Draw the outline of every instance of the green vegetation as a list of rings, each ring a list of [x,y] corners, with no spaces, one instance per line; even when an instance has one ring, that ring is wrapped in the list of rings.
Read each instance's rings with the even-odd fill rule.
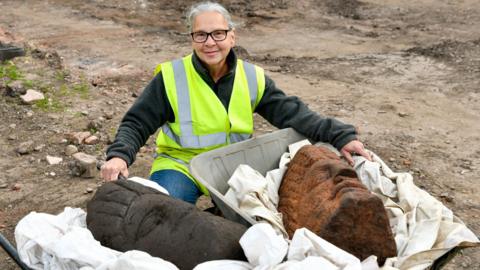
[[[83,79],[81,83],[77,83],[72,86],[72,90],[80,95],[80,97],[84,99],[88,99],[89,95],[89,87],[87,83],[86,83]]]
[[[7,83],[11,81],[18,80],[23,78],[23,74],[21,72],[17,67],[12,61],[7,61],[7,62],[0,64],[0,78],[7,79]]]
[[[49,97],[51,98],[45,98],[36,102],[35,103],[35,107],[36,107],[43,111],[56,112],[61,112],[65,110],[65,106],[61,101],[54,97]]]
[[[25,89],[35,89],[42,92],[46,97],[46,98],[35,103],[35,107],[41,110],[56,112],[64,111],[67,106],[66,101],[62,98],[71,95],[76,95],[83,99],[88,99],[90,90],[88,80],[81,74],[79,82],[73,83],[69,83],[68,79],[70,75],[69,71],[65,70],[56,70],[53,75],[50,73],[40,69],[35,72],[42,78],[46,78],[46,81],[34,80],[26,80],[22,70],[12,61],[7,61],[0,64],[0,79],[4,80],[6,84],[15,81],[21,81]]]
[[[35,84],[33,81],[29,80],[25,80],[27,79],[23,80],[22,79],[24,87],[28,89],[31,88],[33,88]]]
[[[63,70],[57,70],[55,73],[55,77],[57,81],[64,83],[68,80],[67,79],[70,75],[69,71],[65,70],[61,69]]]
[[[79,94],[79,96],[83,99],[88,99],[89,95],[89,90],[90,90],[88,81],[87,80],[83,74],[81,75],[80,76],[80,82],[78,83],[73,84],[72,87],[73,92]]]
[[[70,88],[69,90],[68,85],[64,84],[63,84],[59,87],[58,92],[58,93],[60,96],[64,96],[68,95],[69,91],[70,93]]]

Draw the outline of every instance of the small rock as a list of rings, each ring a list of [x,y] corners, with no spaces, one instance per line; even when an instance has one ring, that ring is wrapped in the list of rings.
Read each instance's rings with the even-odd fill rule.
[[[68,140],[64,138],[62,139],[61,139],[60,143],[64,144],[68,143]]]
[[[8,126],[12,129],[15,129],[16,128],[16,124],[14,123],[12,124],[11,124]]]
[[[97,119],[95,120],[93,120],[88,123],[87,128],[90,130],[95,130],[97,131],[101,129],[102,127],[102,122]]]
[[[23,95],[27,92],[26,91],[21,81],[15,81],[8,83],[6,86],[6,90],[5,94],[11,97],[16,97],[22,95]]]
[[[21,143],[18,147],[16,151],[20,154],[23,155],[29,154],[33,149],[33,146],[34,142],[30,140],[29,141]]]
[[[90,113],[89,112],[84,110],[85,111],[81,111],[80,113],[85,116],[86,116]]]
[[[446,192],[443,193],[442,194],[441,192],[440,197],[444,199],[448,202],[452,202],[454,199],[455,198],[448,193]]]
[[[396,159],[392,157],[393,158],[389,158],[390,163],[391,162],[395,162],[396,160]]]
[[[67,133],[67,138],[71,143],[78,144],[78,145],[83,143],[87,137],[91,136],[90,132],[86,131],[87,132],[75,132],[68,134]]]
[[[115,102],[108,100],[110,101],[107,101],[108,106],[109,105],[113,105],[114,103]]]
[[[19,183],[15,183],[12,187],[11,189],[14,191],[17,191],[21,189],[21,185]]]
[[[408,114],[404,112],[400,112],[397,114],[401,117],[405,117],[409,115]]]
[[[38,152],[42,150],[46,145],[45,144],[41,144],[39,145],[34,147],[34,151],[37,151]]]
[[[67,147],[65,149],[65,153],[67,156],[71,156],[76,153],[78,152],[78,148],[74,145],[67,145]]]
[[[52,120],[56,120],[60,119],[61,116],[56,114],[50,114],[49,113],[48,118]]]
[[[28,111],[26,114],[27,117],[32,117],[34,113],[32,111]]]
[[[111,143],[112,145],[114,141],[114,137],[113,139],[112,136],[108,134],[105,135],[106,141],[106,143],[110,145]]]
[[[0,183],[0,189],[4,189],[8,187],[8,184],[6,183]]]
[[[404,160],[403,163],[404,165],[409,166],[411,165],[411,161],[409,160]]]
[[[50,172],[49,175],[53,177],[57,176],[56,175],[56,173],[54,172]]]
[[[85,144],[90,145],[97,144],[99,142],[99,138],[97,136],[93,136],[93,135],[85,139]]]
[[[62,158],[48,155],[47,154],[46,159],[48,164],[51,165],[55,165],[60,164],[63,160]]]
[[[6,138],[9,140],[16,140],[17,138],[15,135],[11,134]]]
[[[73,154],[73,156],[76,160],[77,161],[73,164],[75,168],[71,168],[73,172],[75,175],[79,175],[86,178],[90,178],[95,177],[96,173],[96,164],[97,162],[96,157],[86,154],[82,152],[77,153]]]
[[[45,99],[45,97],[42,93],[32,89],[28,89],[30,90],[27,90],[26,94],[21,96],[20,97],[23,103],[28,104],[32,104],[37,101]]]
[[[87,193],[92,193],[94,190],[92,188],[88,187],[86,190]]]
[[[108,120],[112,119],[114,115],[113,112],[105,112],[104,115],[107,120]]]

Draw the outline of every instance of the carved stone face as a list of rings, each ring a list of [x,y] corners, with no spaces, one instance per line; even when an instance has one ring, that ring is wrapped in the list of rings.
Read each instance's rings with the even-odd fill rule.
[[[299,150],[294,158],[290,163],[279,190],[279,210],[283,215],[283,220],[288,234],[292,237],[296,229],[305,227],[330,242],[363,260],[371,255],[376,255],[380,264],[383,264],[386,258],[396,256],[396,247],[390,227],[385,209],[381,200],[369,191],[359,180],[354,170],[345,162],[328,149],[314,146],[305,146]]]
[[[324,223],[328,222],[329,218],[337,212],[341,206],[351,200],[362,198],[366,199],[374,196],[368,190],[358,179],[355,171],[348,165],[344,163],[330,151],[331,155],[326,155],[314,163],[305,171],[304,179],[312,179],[312,186],[308,197],[312,196],[315,204],[322,215],[317,217],[319,222]]]

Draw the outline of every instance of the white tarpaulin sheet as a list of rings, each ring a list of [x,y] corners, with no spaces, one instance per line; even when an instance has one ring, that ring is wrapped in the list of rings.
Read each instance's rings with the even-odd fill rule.
[[[159,258],[152,257],[147,253],[139,251],[130,251],[123,253],[101,246],[99,242],[94,239],[92,234],[86,227],[86,213],[81,209],[68,207],[60,214],[55,216],[49,214],[32,212],[22,219],[17,225],[15,231],[15,238],[19,255],[23,262],[33,269],[44,270],[73,270],[77,269],[86,270],[121,270],[125,269],[152,270],[179,270],[176,266]]]

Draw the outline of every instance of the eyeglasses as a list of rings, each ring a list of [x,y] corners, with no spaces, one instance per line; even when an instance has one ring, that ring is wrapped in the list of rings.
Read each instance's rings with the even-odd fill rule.
[[[203,43],[207,41],[209,35],[210,36],[211,36],[214,41],[222,41],[226,39],[227,35],[227,33],[232,30],[230,29],[226,29],[228,30],[215,30],[211,32],[206,32],[200,31],[191,33],[192,39],[194,42],[199,43]]]

